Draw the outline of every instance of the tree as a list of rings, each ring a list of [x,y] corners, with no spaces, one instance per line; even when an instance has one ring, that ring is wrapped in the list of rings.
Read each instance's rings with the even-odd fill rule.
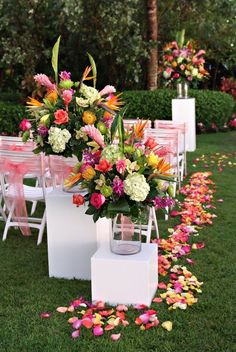
[[[158,34],[157,13],[157,0],[147,0],[148,25],[148,38],[151,42],[151,46],[147,66],[147,89],[152,90],[156,89],[157,87],[157,64],[158,60],[157,41]]]

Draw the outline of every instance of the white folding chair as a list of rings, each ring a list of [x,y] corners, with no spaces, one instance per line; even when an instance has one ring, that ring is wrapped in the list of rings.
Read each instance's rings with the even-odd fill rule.
[[[1,154],[1,150],[16,151],[31,151],[36,147],[35,143],[31,140],[26,141],[28,142],[23,142],[21,137],[9,136],[0,136],[0,152]],[[37,201],[33,201],[32,204],[31,210],[31,214],[32,216],[35,211],[37,206]],[[25,175],[25,178],[32,178],[32,175]],[[35,186],[38,186],[38,179],[36,178],[35,182]]]
[[[183,180],[183,176],[185,175],[186,177],[187,173],[187,164],[186,139],[187,127],[185,122],[175,122],[171,120],[155,120],[154,123],[154,128],[158,129],[169,130],[175,129],[179,131],[180,136],[179,145],[179,153],[183,161],[181,164],[181,168],[180,170],[181,176],[181,180]]]
[[[42,154],[35,155],[32,151],[28,151],[28,152],[1,150],[0,158],[1,164],[0,170],[1,174],[1,185],[3,193],[3,197],[7,208],[8,213],[3,235],[3,242],[7,237],[9,228],[13,227],[28,228],[35,228],[39,230],[38,235],[37,245],[41,244],[46,222],[46,213],[44,208],[43,217],[17,216],[16,215],[18,203],[17,202],[18,197],[17,188],[12,180],[14,177],[14,172],[20,172],[20,168],[25,168],[20,179],[22,182],[23,196],[26,201],[37,202],[39,201],[44,202],[46,192],[50,192],[53,188],[45,188],[44,173],[44,158]],[[26,185],[23,182],[23,174],[24,172],[40,179],[40,186],[38,187]]]

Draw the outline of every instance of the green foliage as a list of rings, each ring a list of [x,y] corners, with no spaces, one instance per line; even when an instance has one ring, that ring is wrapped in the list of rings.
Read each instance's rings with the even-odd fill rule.
[[[127,111],[125,117],[128,118],[141,118],[154,120],[157,119],[171,119],[171,100],[176,97],[176,91],[171,89],[161,89],[154,91],[125,91],[123,94],[123,99],[128,105]],[[189,95],[196,99],[196,120],[199,122],[203,122],[208,128],[214,122],[220,127],[231,117],[235,103],[233,99],[230,95],[218,91],[200,90],[190,90]]]
[[[20,105],[11,104],[11,103],[0,102],[0,119],[1,133],[5,133],[9,135],[15,135],[19,133],[19,127],[18,129],[19,124],[23,118],[27,117],[27,114],[24,106]]]

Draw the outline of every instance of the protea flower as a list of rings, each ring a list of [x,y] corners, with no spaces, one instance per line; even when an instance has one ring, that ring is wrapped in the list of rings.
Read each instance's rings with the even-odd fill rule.
[[[100,131],[93,125],[87,125],[83,127],[82,130],[84,132],[92,139],[101,147],[105,147],[104,139]]]

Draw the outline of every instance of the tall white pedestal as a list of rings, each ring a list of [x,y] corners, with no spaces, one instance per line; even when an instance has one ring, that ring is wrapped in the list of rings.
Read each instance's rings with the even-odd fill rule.
[[[92,279],[92,300],[97,301],[101,300],[112,305],[123,304],[121,303],[130,305],[135,304],[144,304],[148,306],[150,305],[157,289],[158,279],[158,267],[157,244],[147,244],[143,243],[141,252],[133,255],[121,255],[113,254],[108,246],[101,245],[91,259]]]
[[[188,99],[172,99],[172,120],[176,122],[185,122],[187,127],[186,142],[187,151],[191,152],[196,150],[196,124],[195,103],[195,98],[190,98]]]
[[[46,200],[47,224],[48,261],[49,269],[49,277],[72,279],[72,278],[91,280],[91,257],[96,251],[100,244],[105,243],[109,243],[110,230],[111,224],[110,220],[103,218],[94,223],[91,215],[85,215],[87,207],[83,205],[77,208],[72,202],[72,194],[64,192],[61,190],[55,190],[47,195]]]

